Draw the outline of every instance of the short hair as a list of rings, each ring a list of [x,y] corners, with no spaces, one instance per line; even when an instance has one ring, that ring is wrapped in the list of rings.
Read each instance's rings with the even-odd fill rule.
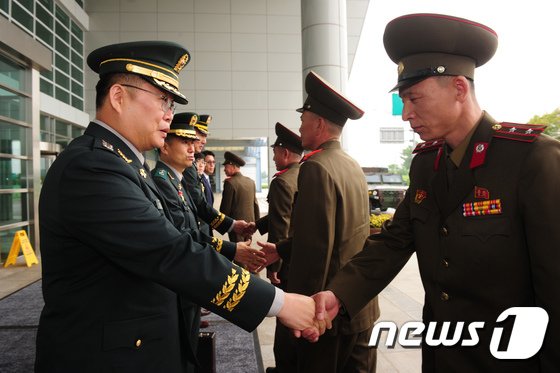
[[[202,153],[205,157],[209,155],[213,156],[215,159],[215,155],[214,152],[213,152],[209,150],[204,150]]]
[[[96,85],[96,109],[100,109],[109,92],[110,88],[114,85],[122,82],[127,83],[139,83],[142,78],[134,74],[126,73],[113,73],[102,76]]]
[[[204,159],[204,157],[205,157],[203,153],[195,153],[194,156],[195,161],[199,160],[200,159]]]

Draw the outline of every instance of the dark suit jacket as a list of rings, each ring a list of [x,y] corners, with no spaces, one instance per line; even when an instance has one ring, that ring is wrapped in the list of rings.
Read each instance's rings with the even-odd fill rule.
[[[244,176],[239,172],[225,180],[220,207],[220,211],[236,220],[244,220],[248,222],[253,222],[260,217],[259,208],[256,197],[256,189],[255,182],[248,177]],[[230,241],[240,241],[242,237],[237,237],[234,232],[230,232]]]
[[[412,253],[416,252],[423,285],[426,293],[423,314],[424,322],[485,322],[485,328],[479,332],[480,342],[474,347],[423,347],[423,372],[560,372],[560,293],[556,285],[560,282],[560,264],[558,209],[560,205],[560,143],[543,134],[532,143],[515,140],[515,137],[532,140],[527,130],[500,131],[492,117],[485,115],[473,134],[462,162],[455,174],[451,188],[447,190],[445,158],[436,146],[413,157],[410,174],[411,185],[404,200],[397,209],[392,223],[385,226],[380,236],[371,236],[364,250],[347,265],[329,286],[342,301],[351,316],[385,287],[409,259]],[[498,360],[490,354],[490,339],[498,317],[506,308],[515,307],[539,306],[547,311],[550,319],[543,347],[536,357],[526,360]],[[473,202],[500,199],[501,212],[478,216],[464,215]]]
[[[369,234],[369,206],[367,188],[364,174],[358,163],[343,151],[339,141],[332,141],[321,145],[320,150],[309,157],[301,165],[298,180],[298,193],[291,222],[294,228],[293,238],[279,242],[277,246],[282,259],[289,261],[288,291],[311,295],[324,289],[329,280],[357,253],[361,251],[365,240]],[[333,329],[327,332],[332,335],[357,333],[370,328],[379,315],[377,299],[370,300],[369,304],[350,321],[346,318],[336,317],[333,323]]]
[[[276,173],[272,179],[267,197],[269,208],[268,214],[256,221],[257,228],[261,234],[268,233],[267,242],[275,243],[293,235],[293,226],[290,224],[292,212],[297,192],[297,183],[300,165],[299,163],[294,163],[283,170]],[[281,281],[280,287],[285,289],[287,282],[289,263],[281,260],[266,267],[271,271],[278,272],[278,276]]]
[[[187,233],[181,233],[164,217],[161,198],[155,185],[132,151],[113,133],[91,122],[84,135],[77,138],[62,152],[50,168],[42,188],[39,204],[44,306],[40,319],[37,337],[36,372],[182,372],[184,359],[176,293],[184,296],[248,330],[254,329],[267,313],[274,298],[274,287],[234,265],[222,256],[195,243]]]
[[[213,206],[214,202],[214,197],[212,187],[209,178],[207,180],[207,177],[204,173],[200,178],[204,193],[207,201],[210,206]]]

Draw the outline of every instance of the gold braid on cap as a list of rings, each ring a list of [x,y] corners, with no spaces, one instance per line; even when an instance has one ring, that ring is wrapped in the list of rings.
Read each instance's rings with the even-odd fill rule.
[[[178,136],[194,138],[192,139],[198,139],[198,138],[195,131],[194,130],[182,129],[171,129],[167,132],[174,134]]]
[[[106,60],[100,63],[100,65],[110,62],[118,62],[116,61],[128,62],[125,67],[128,72],[134,73],[142,75],[161,80],[168,83],[172,85],[177,89],[179,86],[178,75],[173,71],[154,64],[143,61],[133,59],[121,58],[115,58]],[[162,72],[151,69],[147,67],[138,66],[138,64],[155,68],[165,71],[169,73],[169,75]]]

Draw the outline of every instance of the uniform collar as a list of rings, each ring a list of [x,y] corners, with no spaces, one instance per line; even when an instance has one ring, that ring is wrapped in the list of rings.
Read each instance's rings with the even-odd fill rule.
[[[127,145],[137,158],[140,162],[140,164],[144,164],[145,160],[145,158],[141,152],[129,141],[123,136],[119,133],[113,128],[109,125],[102,121],[98,119],[95,119],[91,122],[93,122],[114,134],[116,136]]]
[[[174,168],[165,162],[160,159],[160,162],[166,166],[173,174],[179,181],[179,182],[182,180],[183,176],[183,174],[179,172]]]
[[[466,153],[469,144],[473,136],[485,115],[484,111],[482,115],[473,128],[469,132],[467,135],[459,145],[449,153],[449,157],[455,166],[459,167]]]

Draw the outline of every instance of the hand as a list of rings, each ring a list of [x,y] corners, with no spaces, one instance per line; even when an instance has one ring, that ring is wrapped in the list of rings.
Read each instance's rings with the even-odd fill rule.
[[[238,242],[236,245],[236,253],[234,259],[237,262],[247,267],[248,270],[252,272],[259,272],[266,263],[265,254],[261,251],[250,247],[250,240],[245,242]]]
[[[281,281],[278,277],[278,272],[268,271],[267,269],[267,276],[271,283],[275,285],[277,285],[281,283]]]
[[[340,307],[340,301],[331,290],[326,290],[312,295],[316,305],[316,314],[315,316],[317,320],[333,320],[338,314]]]
[[[242,233],[245,238],[248,238],[252,236],[256,231],[257,230],[255,222],[249,222],[246,227],[243,231]]]
[[[314,327],[315,303],[312,298],[303,295],[292,293],[285,293],[284,303],[278,315],[277,316],[281,323],[287,327],[294,330],[299,331]]]
[[[266,265],[269,265],[274,263],[280,259],[280,257],[277,252],[275,244],[267,242],[257,242],[258,245],[262,247],[261,253],[262,251],[265,255],[266,261]]]
[[[232,230],[237,234],[242,236],[244,235],[244,231],[248,228],[249,223],[248,223],[244,220],[234,220]]]

